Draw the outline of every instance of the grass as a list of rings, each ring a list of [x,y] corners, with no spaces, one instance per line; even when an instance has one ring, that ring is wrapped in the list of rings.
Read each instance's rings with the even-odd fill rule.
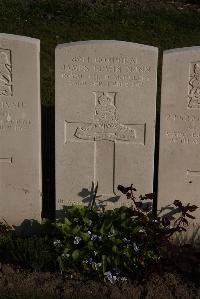
[[[128,41],[151,45],[159,47],[160,51],[171,48],[200,45],[200,12],[185,10],[179,11],[169,4],[167,5],[157,4],[153,6],[135,6],[131,4],[131,0],[118,1],[114,0],[99,0],[95,1],[89,0],[73,0],[75,1],[64,0],[0,0],[0,32],[24,35],[37,38],[41,40],[41,73],[42,95],[42,102],[44,106],[54,105],[54,52],[56,44],[73,41],[97,39],[111,39]]]
[[[9,293],[3,293],[1,294],[0,295],[0,299],[56,299],[56,297],[46,297],[42,296],[44,297],[34,295],[26,294],[28,295],[23,294]]]
[[[53,296],[54,297],[50,296],[41,296],[26,294],[28,295],[23,294],[9,293],[3,293],[1,294],[0,295],[0,299],[58,299],[61,297]],[[71,296],[69,297],[65,297],[65,299],[85,299],[85,296],[84,298],[79,296],[75,296],[71,297]],[[89,296],[88,298],[86,299],[89,299]],[[92,299],[92,297],[90,297],[90,298]]]
[[[9,292],[11,293],[4,293],[0,294],[0,299],[57,299],[61,298],[58,296],[54,297],[56,296],[51,297],[53,296],[44,296],[25,294],[19,294],[13,293]],[[65,299],[85,299],[85,298],[77,296],[72,296],[74,297],[69,296],[71,297],[65,297]],[[88,297],[87,299],[89,299]]]
[[[58,299],[61,297],[59,296],[46,296],[30,294],[19,294],[12,292],[8,292],[10,293],[0,293],[0,299]],[[85,299],[85,298],[78,296],[74,295],[76,296],[70,297],[65,297],[65,299]],[[86,298],[89,299],[89,298],[90,297]],[[62,298],[64,299],[63,296]]]

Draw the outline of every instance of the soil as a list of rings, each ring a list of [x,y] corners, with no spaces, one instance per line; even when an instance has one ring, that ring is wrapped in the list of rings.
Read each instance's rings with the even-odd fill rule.
[[[114,285],[101,281],[96,278],[83,277],[77,274],[73,275],[63,275],[59,273],[52,273],[48,272],[44,273],[32,272],[18,268],[18,267],[6,264],[2,264],[0,270],[0,293],[10,292],[17,294],[32,294],[42,296],[56,296],[56,298],[65,299],[72,298],[87,299],[91,298],[112,299],[123,299],[127,298],[142,299],[173,299],[171,298],[189,299],[193,298],[196,299],[200,298],[200,278],[195,282],[185,278],[179,274],[175,273],[165,272],[161,274],[153,273],[147,278],[142,281],[136,280],[124,282],[119,282]]]
[[[192,11],[200,11],[200,1],[198,0],[124,0],[130,7],[135,8],[141,8],[139,9],[146,8],[150,8],[148,7],[154,8],[158,7],[162,8],[162,7],[167,9],[171,7],[175,8],[176,9],[181,13],[181,12]]]

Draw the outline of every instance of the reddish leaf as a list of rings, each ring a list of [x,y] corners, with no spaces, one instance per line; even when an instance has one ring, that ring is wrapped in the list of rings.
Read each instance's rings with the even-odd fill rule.
[[[145,265],[144,260],[144,256],[140,256],[139,259],[140,264],[143,266]]]
[[[174,203],[175,206],[181,208],[182,206],[182,204],[180,200],[175,200]]]
[[[134,216],[138,216],[142,213],[134,209],[132,212],[132,215]]]
[[[166,227],[170,225],[170,220],[165,216],[163,216],[162,219],[162,223],[164,227]]]
[[[129,199],[131,198],[131,193],[129,192],[128,191],[126,195],[128,200]]]
[[[145,196],[141,195],[139,196],[140,200],[147,200],[148,199],[153,200],[155,196],[154,197],[154,193],[151,193],[147,194],[143,195]]]
[[[170,236],[179,230],[178,229],[177,227],[175,228],[168,229],[166,230],[161,232],[161,235],[166,235]]]
[[[191,212],[195,211],[198,207],[199,206],[193,205],[189,206],[188,205],[188,210]]]
[[[197,219],[195,217],[187,213],[185,214],[188,218],[193,219]]]
[[[141,208],[142,206],[142,202],[135,202],[135,206],[138,208]]]

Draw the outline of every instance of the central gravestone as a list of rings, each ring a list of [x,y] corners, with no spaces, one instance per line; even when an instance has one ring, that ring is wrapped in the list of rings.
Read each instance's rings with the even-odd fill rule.
[[[118,184],[129,185],[133,183],[140,193],[152,192],[153,178],[154,138],[156,89],[157,65],[157,48],[131,43],[115,41],[88,41],[59,45],[56,49],[56,190],[57,210],[74,203],[79,204],[88,201],[92,183],[98,183],[98,201],[105,203],[109,208],[127,204],[117,191]]]

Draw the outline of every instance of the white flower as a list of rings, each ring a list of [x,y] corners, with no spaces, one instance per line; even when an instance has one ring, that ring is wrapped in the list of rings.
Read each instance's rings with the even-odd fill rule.
[[[158,223],[158,220],[157,219],[153,219],[152,222],[154,223]]]
[[[75,246],[76,245],[79,244],[82,239],[81,237],[75,236],[74,241]]]
[[[104,273],[104,274],[108,280],[109,280],[111,284],[114,284],[116,281],[117,277],[114,275],[112,275],[111,271],[108,271]]]
[[[122,282],[126,282],[127,280],[127,278],[125,277],[121,277],[118,279]]]
[[[91,235],[92,234],[91,231],[88,231],[88,235]]]
[[[53,245],[56,247],[60,247],[61,245],[61,241],[59,240],[54,240]]]
[[[97,211],[98,216],[101,217],[103,216],[103,212],[101,211]]]
[[[138,252],[139,251],[139,247],[135,244],[137,243],[133,243],[133,248],[135,252]]]
[[[131,241],[126,238],[122,238],[124,239],[122,240],[125,244],[129,244],[130,242]]]
[[[91,258],[87,259],[84,259],[82,262],[82,263],[86,264],[90,263],[88,264],[91,264],[93,263],[93,259]]]
[[[64,253],[63,252],[61,256],[64,258],[68,258],[70,255],[71,254]]]
[[[139,233],[143,233],[146,237],[147,234],[145,230],[144,229],[140,229],[139,232]]]
[[[99,252],[94,251],[94,252],[95,257],[98,253]]]
[[[92,241],[96,240],[98,236],[96,235],[92,235],[91,238]]]
[[[108,238],[115,236],[115,234],[113,233],[109,233],[108,236]]]
[[[98,269],[101,268],[102,264],[103,263],[95,263],[94,261],[93,265],[96,271],[100,270]]]

